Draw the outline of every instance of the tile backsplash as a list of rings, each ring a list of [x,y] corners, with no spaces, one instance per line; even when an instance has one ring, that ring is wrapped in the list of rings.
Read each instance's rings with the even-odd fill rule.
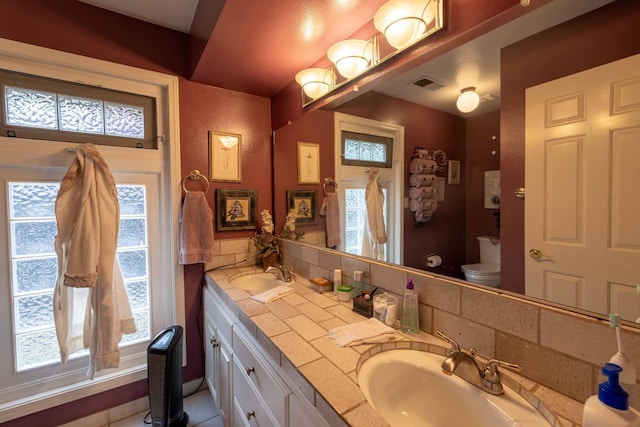
[[[440,330],[457,341],[463,348],[474,347],[483,358],[494,358],[523,365],[521,375],[539,384],[539,388],[554,390],[576,401],[575,405],[562,404],[555,412],[572,419],[581,419],[582,405],[578,404],[597,392],[597,385],[605,379],[600,374],[601,368],[617,350],[615,334],[606,320],[575,313],[514,295],[501,293],[495,289],[469,285],[464,282],[419,270],[386,264],[324,248],[324,233],[307,233],[303,242],[280,240],[283,264],[293,268],[294,273],[306,278],[319,277],[330,279],[330,272],[338,268],[343,271],[343,280],[350,283],[355,270],[364,271],[363,280],[369,289],[376,287],[381,291],[385,290],[401,297],[408,278],[412,278],[419,296],[420,310],[420,326],[423,331],[430,333]],[[240,262],[252,263],[256,253],[249,238],[217,241],[215,265],[207,265],[207,269]],[[623,327],[623,340],[626,353],[640,373],[640,330]],[[640,409],[637,401],[633,406]]]

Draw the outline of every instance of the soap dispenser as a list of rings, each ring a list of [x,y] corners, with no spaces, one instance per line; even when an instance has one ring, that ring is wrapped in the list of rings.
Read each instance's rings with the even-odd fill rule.
[[[619,375],[622,370],[619,366],[611,363],[606,363],[602,369],[602,374],[608,377],[607,381],[600,384],[598,394],[588,398],[584,405],[583,420],[583,427],[621,427],[640,426],[640,412],[628,407],[628,393],[619,385]]]
[[[409,279],[403,295],[403,305],[401,323],[401,330],[406,333],[415,334],[419,333],[419,323],[418,298],[412,279]]]

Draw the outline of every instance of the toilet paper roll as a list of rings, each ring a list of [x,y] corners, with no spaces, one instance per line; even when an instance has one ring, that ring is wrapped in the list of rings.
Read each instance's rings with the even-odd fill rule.
[[[427,257],[427,263],[428,267],[432,268],[440,266],[442,263],[442,259],[439,255],[433,254],[428,256]]]

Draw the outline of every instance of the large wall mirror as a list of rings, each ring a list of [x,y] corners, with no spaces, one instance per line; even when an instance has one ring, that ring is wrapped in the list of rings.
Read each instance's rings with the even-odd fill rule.
[[[609,312],[617,312],[632,325],[640,315],[640,301],[635,282],[640,280],[634,265],[640,265],[640,221],[627,218],[622,225],[626,237],[617,249],[611,239],[613,211],[621,206],[633,207],[632,194],[634,172],[621,159],[640,156],[640,138],[632,130],[640,126],[640,118],[633,116],[623,126],[627,132],[622,139],[613,127],[604,134],[611,148],[605,151],[599,175],[583,170],[580,164],[584,142],[575,142],[575,137],[586,132],[575,127],[567,131],[575,143],[562,145],[555,156],[548,155],[539,168],[556,174],[538,175],[545,182],[556,179],[564,193],[551,196],[550,187],[544,192],[526,192],[525,169],[534,167],[527,162],[525,141],[532,138],[527,127],[527,96],[531,97],[531,88],[640,54],[640,42],[635,31],[640,24],[640,7],[635,0],[554,0],[398,76],[386,77],[372,89],[331,108],[314,109],[275,132],[274,167],[275,215],[280,227],[286,214],[285,190],[316,190],[322,203],[323,184],[301,185],[296,182],[295,143],[300,142],[320,144],[320,176],[335,178],[334,117],[337,112],[404,127],[404,199],[408,198],[410,161],[415,147],[446,152],[448,160],[460,161],[460,182],[450,180],[446,169],[440,176],[444,178],[444,197],[429,222],[417,224],[405,201],[402,217],[402,265],[466,281],[461,266],[480,262],[480,236],[490,236],[493,244],[500,242],[500,289],[605,316]],[[583,258],[572,274],[564,271],[550,246],[527,246],[525,229],[535,213],[546,215],[553,197],[565,210],[568,199],[582,216],[592,215],[582,198],[595,178],[605,183],[618,182],[615,195],[602,197],[608,230],[599,234],[609,249],[624,255],[625,265],[608,255],[595,261]],[[623,74],[627,110],[640,109],[640,68],[629,64]],[[461,89],[474,86],[483,100],[475,111],[463,114],[456,109],[455,101]],[[558,227],[574,227],[569,233],[561,232],[558,247],[583,247],[584,240],[565,237],[581,234],[589,222],[577,221],[555,222]],[[485,175],[495,177],[498,170],[500,177],[500,197],[487,205],[485,194]],[[591,80],[582,87],[561,83],[549,90],[558,97],[574,93],[590,93]],[[544,265],[547,276],[538,276],[538,285],[533,290],[524,277],[531,265]],[[568,100],[557,109],[570,116],[572,109],[593,111],[594,106]],[[615,273],[594,279],[587,274],[593,269]],[[428,264],[429,254],[438,254],[443,262],[433,267]],[[324,230],[324,218],[320,217],[317,224],[300,230]],[[616,197],[625,199],[614,210],[611,200]],[[559,140],[567,136],[552,135],[540,138]],[[555,239],[547,234],[541,241]],[[615,173],[624,165],[624,174]],[[568,193],[572,187],[580,192]],[[545,100],[554,98],[547,93]]]

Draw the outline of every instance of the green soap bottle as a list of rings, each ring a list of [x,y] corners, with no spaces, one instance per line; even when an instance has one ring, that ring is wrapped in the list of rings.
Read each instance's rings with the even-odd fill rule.
[[[401,321],[401,330],[406,333],[412,334],[416,334],[420,332],[419,324],[418,297],[413,285],[412,279],[409,279],[403,297],[403,305]]]

